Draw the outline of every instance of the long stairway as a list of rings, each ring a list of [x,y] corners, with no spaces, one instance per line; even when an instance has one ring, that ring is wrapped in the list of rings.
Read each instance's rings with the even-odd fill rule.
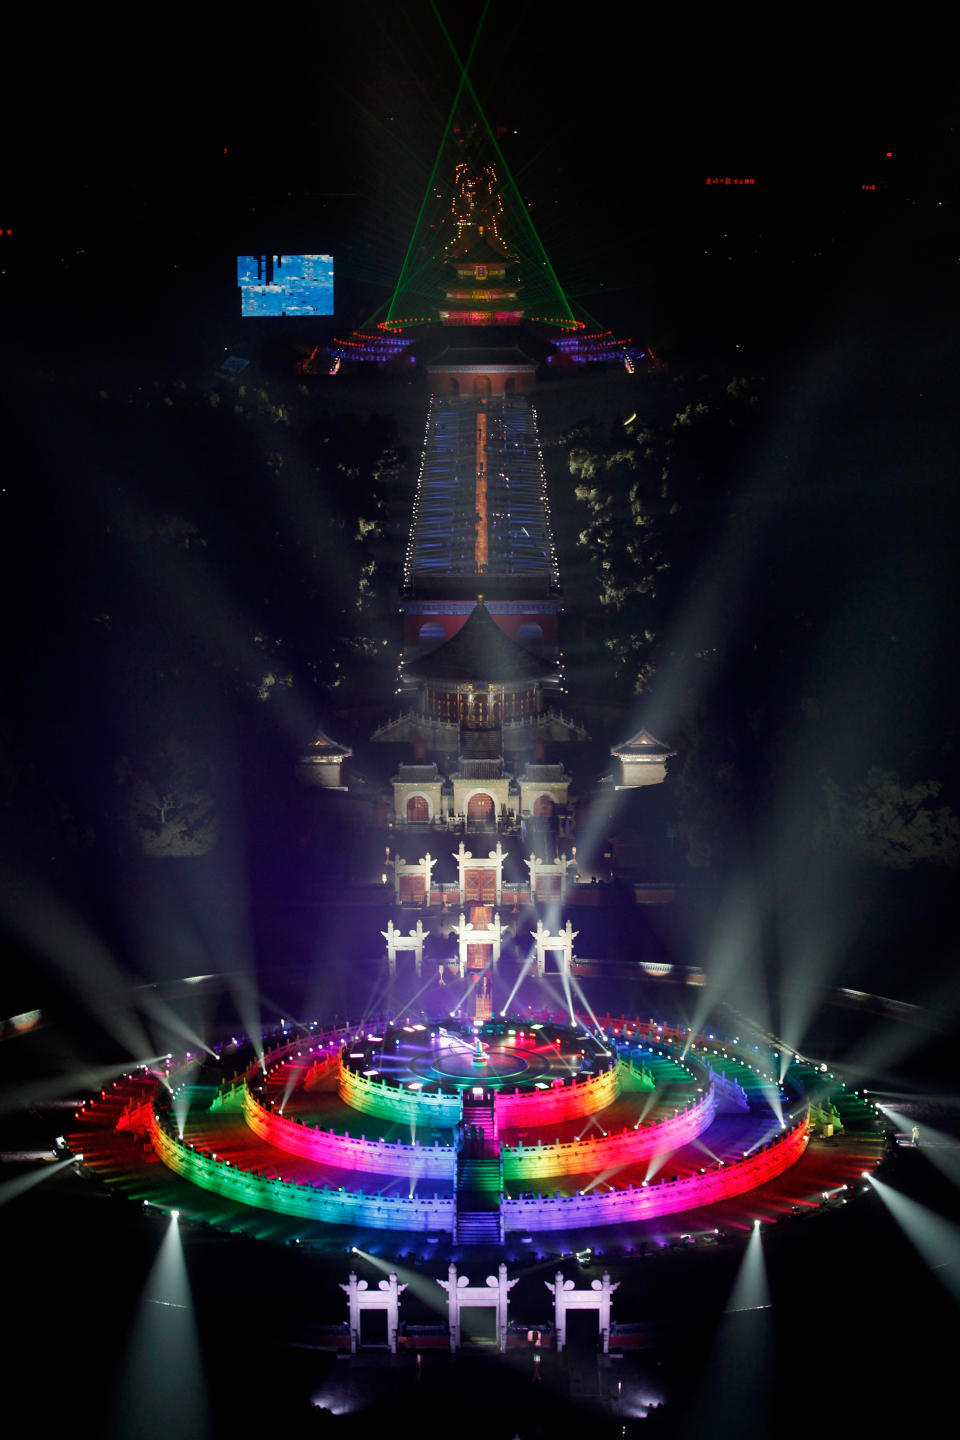
[[[497,1245],[503,1241],[501,1208],[502,1182],[502,1163],[493,1100],[471,1101],[463,1104],[463,1130],[458,1156],[457,1181],[456,1240],[461,1243],[488,1244]]]

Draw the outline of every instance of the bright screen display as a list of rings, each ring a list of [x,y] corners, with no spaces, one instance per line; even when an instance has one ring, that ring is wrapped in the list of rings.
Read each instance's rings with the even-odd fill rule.
[[[333,281],[334,261],[331,255],[245,255],[237,257],[237,281],[241,295],[241,316],[246,317],[264,317],[332,315],[334,311]]]

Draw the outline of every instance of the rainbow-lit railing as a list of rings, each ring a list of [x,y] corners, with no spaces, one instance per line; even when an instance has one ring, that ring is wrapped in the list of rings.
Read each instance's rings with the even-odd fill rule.
[[[273,1145],[341,1169],[433,1177],[446,1184],[454,1173],[454,1152],[450,1147],[386,1144],[323,1131],[278,1113],[263,1102],[253,1090],[257,1072],[285,1059],[307,1061],[307,1075],[337,1066],[367,1102],[382,1103],[388,1118],[453,1125],[460,1118],[461,1094],[443,1095],[409,1092],[355,1073],[343,1065],[339,1045],[355,1037],[355,1027],[340,1027],[318,1036],[285,1039],[239,1077],[222,1082],[220,1101],[243,1086],[245,1111],[252,1130]],[[276,1179],[242,1169],[212,1152],[200,1152],[179,1137],[174,1121],[156,1093],[151,1107],[137,1106],[137,1119],[146,1122],[154,1150],[166,1166],[192,1183],[239,1203],[327,1223],[413,1231],[454,1229],[455,1195],[409,1196],[359,1192]],[[629,1222],[699,1208],[746,1193],[786,1172],[804,1153],[809,1135],[809,1109],[768,1145],[741,1160],[669,1181],[565,1196],[502,1198],[503,1230],[554,1230]],[[637,1131],[547,1147],[512,1147],[505,1151],[505,1174],[512,1180],[534,1175],[592,1173],[676,1148],[708,1125],[719,1101],[746,1100],[741,1087],[730,1081],[731,1095],[721,1094],[723,1075],[712,1068],[708,1046],[696,1057],[703,1069],[707,1092],[673,1116]],[[497,1095],[498,1123],[531,1123],[592,1113],[615,1100],[627,1061],[624,1057],[602,1075],[545,1091]],[[684,1035],[658,1026],[636,1027],[668,1045]],[[533,1105],[535,1120],[524,1122],[522,1105]],[[425,1107],[446,1111],[451,1119],[425,1114]],[[188,1067],[174,1076],[189,1084]],[[503,1109],[515,1112],[505,1122]]]
[[[496,1093],[494,1102],[498,1129],[532,1125],[579,1118],[602,1110],[614,1102],[620,1093],[624,1061],[618,1060],[610,1069],[585,1081],[575,1081],[569,1084],[556,1084],[548,1090],[532,1090]]]
[[[628,1165],[659,1153],[674,1150],[691,1141],[709,1127],[716,1114],[716,1094],[712,1084],[703,1096],[677,1113],[636,1129],[632,1127],[613,1134],[546,1146],[503,1146],[503,1173],[506,1181],[516,1181],[551,1175],[599,1173],[612,1167]]]
[[[358,1074],[341,1061],[339,1085],[339,1096],[354,1109],[377,1117],[409,1124],[421,1124],[436,1127],[453,1127],[460,1120],[462,1112],[462,1093],[425,1093],[420,1090],[405,1090],[381,1080],[375,1080]]]
[[[157,1155],[168,1168],[193,1184],[242,1204],[327,1223],[416,1231],[452,1230],[455,1214],[454,1196],[407,1197],[332,1190],[254,1175],[211,1155],[200,1154],[179,1139],[153,1110],[150,1123],[150,1140]]]
[[[451,1146],[408,1144],[373,1140],[325,1130],[295,1118],[282,1115],[262,1104],[247,1085],[244,1092],[243,1108],[247,1125],[260,1138],[276,1148],[330,1166],[370,1173],[421,1177],[425,1176],[452,1181],[456,1171],[455,1152]]]
[[[567,1197],[503,1198],[501,1209],[505,1231],[546,1231],[643,1220],[709,1205],[751,1191],[784,1173],[803,1155],[809,1136],[809,1111],[782,1137],[744,1159],[705,1172],[655,1184],[604,1191],[590,1191]]]

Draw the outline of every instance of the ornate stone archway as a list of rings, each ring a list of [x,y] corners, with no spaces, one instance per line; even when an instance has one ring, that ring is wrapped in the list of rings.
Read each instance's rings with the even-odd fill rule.
[[[609,1353],[609,1345],[611,1322],[611,1297],[620,1282],[611,1283],[609,1272],[604,1272],[601,1279],[592,1281],[590,1289],[577,1290],[573,1280],[565,1280],[562,1273],[558,1271],[555,1276],[555,1283],[544,1282],[554,1296],[555,1324],[558,1351],[563,1351],[566,1341],[566,1320],[568,1310],[597,1310],[599,1314],[599,1329],[602,1342],[603,1353]]]
[[[461,1310],[465,1308],[494,1308],[496,1312],[497,1349],[502,1352],[506,1350],[509,1292],[518,1281],[507,1279],[506,1263],[500,1263],[497,1276],[487,1276],[485,1286],[471,1286],[467,1276],[458,1277],[456,1264],[450,1263],[447,1280],[436,1282],[447,1291],[448,1305],[450,1347],[453,1352],[461,1346]]]
[[[391,1273],[388,1279],[380,1280],[376,1291],[369,1290],[367,1281],[358,1279],[355,1273],[351,1272],[348,1278],[348,1284],[339,1285],[348,1298],[351,1353],[355,1353],[360,1345],[360,1317],[362,1311],[386,1311],[388,1346],[393,1354],[397,1354],[397,1343],[399,1307],[399,1297],[407,1287],[399,1284],[396,1273]]]
[[[450,927],[458,937],[459,947],[459,973],[462,980],[466,974],[469,946],[488,945],[492,947],[491,958],[495,971],[499,965],[503,928],[501,924],[499,912],[495,913],[489,925],[484,927],[467,921],[465,913],[461,911],[458,925]]]
[[[415,863],[407,863],[403,856],[398,856],[392,863],[394,871],[395,900],[397,904],[414,902],[428,906],[432,880],[432,873],[436,860],[427,852],[426,856],[421,858]]]
[[[568,884],[568,870],[576,864],[574,859],[568,859],[565,853],[553,861],[544,861],[532,856],[525,861],[530,873],[531,898],[536,902],[548,902],[559,899],[561,905],[565,903]]]
[[[542,978],[545,973],[545,954],[547,950],[560,951],[560,963],[561,973],[568,972],[572,964],[573,956],[573,941],[580,932],[574,931],[570,919],[566,923],[566,927],[554,936],[544,928],[542,920],[538,919],[534,936],[536,944],[536,975]]]
[[[416,975],[420,976],[422,972],[423,944],[428,932],[423,927],[422,922],[418,919],[416,927],[404,936],[394,927],[392,919],[388,921],[388,930],[381,933],[387,944],[389,971],[392,977],[396,972],[396,957],[399,950],[410,951],[414,953]]]
[[[459,892],[459,902],[462,908],[469,900],[499,906],[502,902],[503,865],[505,854],[499,839],[496,848],[490,851],[487,858],[474,857],[465,847],[462,840],[454,857],[458,864]],[[478,893],[468,895],[468,889]]]

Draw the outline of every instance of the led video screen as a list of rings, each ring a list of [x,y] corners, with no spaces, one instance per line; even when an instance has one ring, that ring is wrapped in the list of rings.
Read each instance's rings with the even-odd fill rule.
[[[333,285],[334,261],[331,255],[245,255],[237,257],[237,281],[241,296],[241,316],[246,317],[313,316],[333,314]]]

